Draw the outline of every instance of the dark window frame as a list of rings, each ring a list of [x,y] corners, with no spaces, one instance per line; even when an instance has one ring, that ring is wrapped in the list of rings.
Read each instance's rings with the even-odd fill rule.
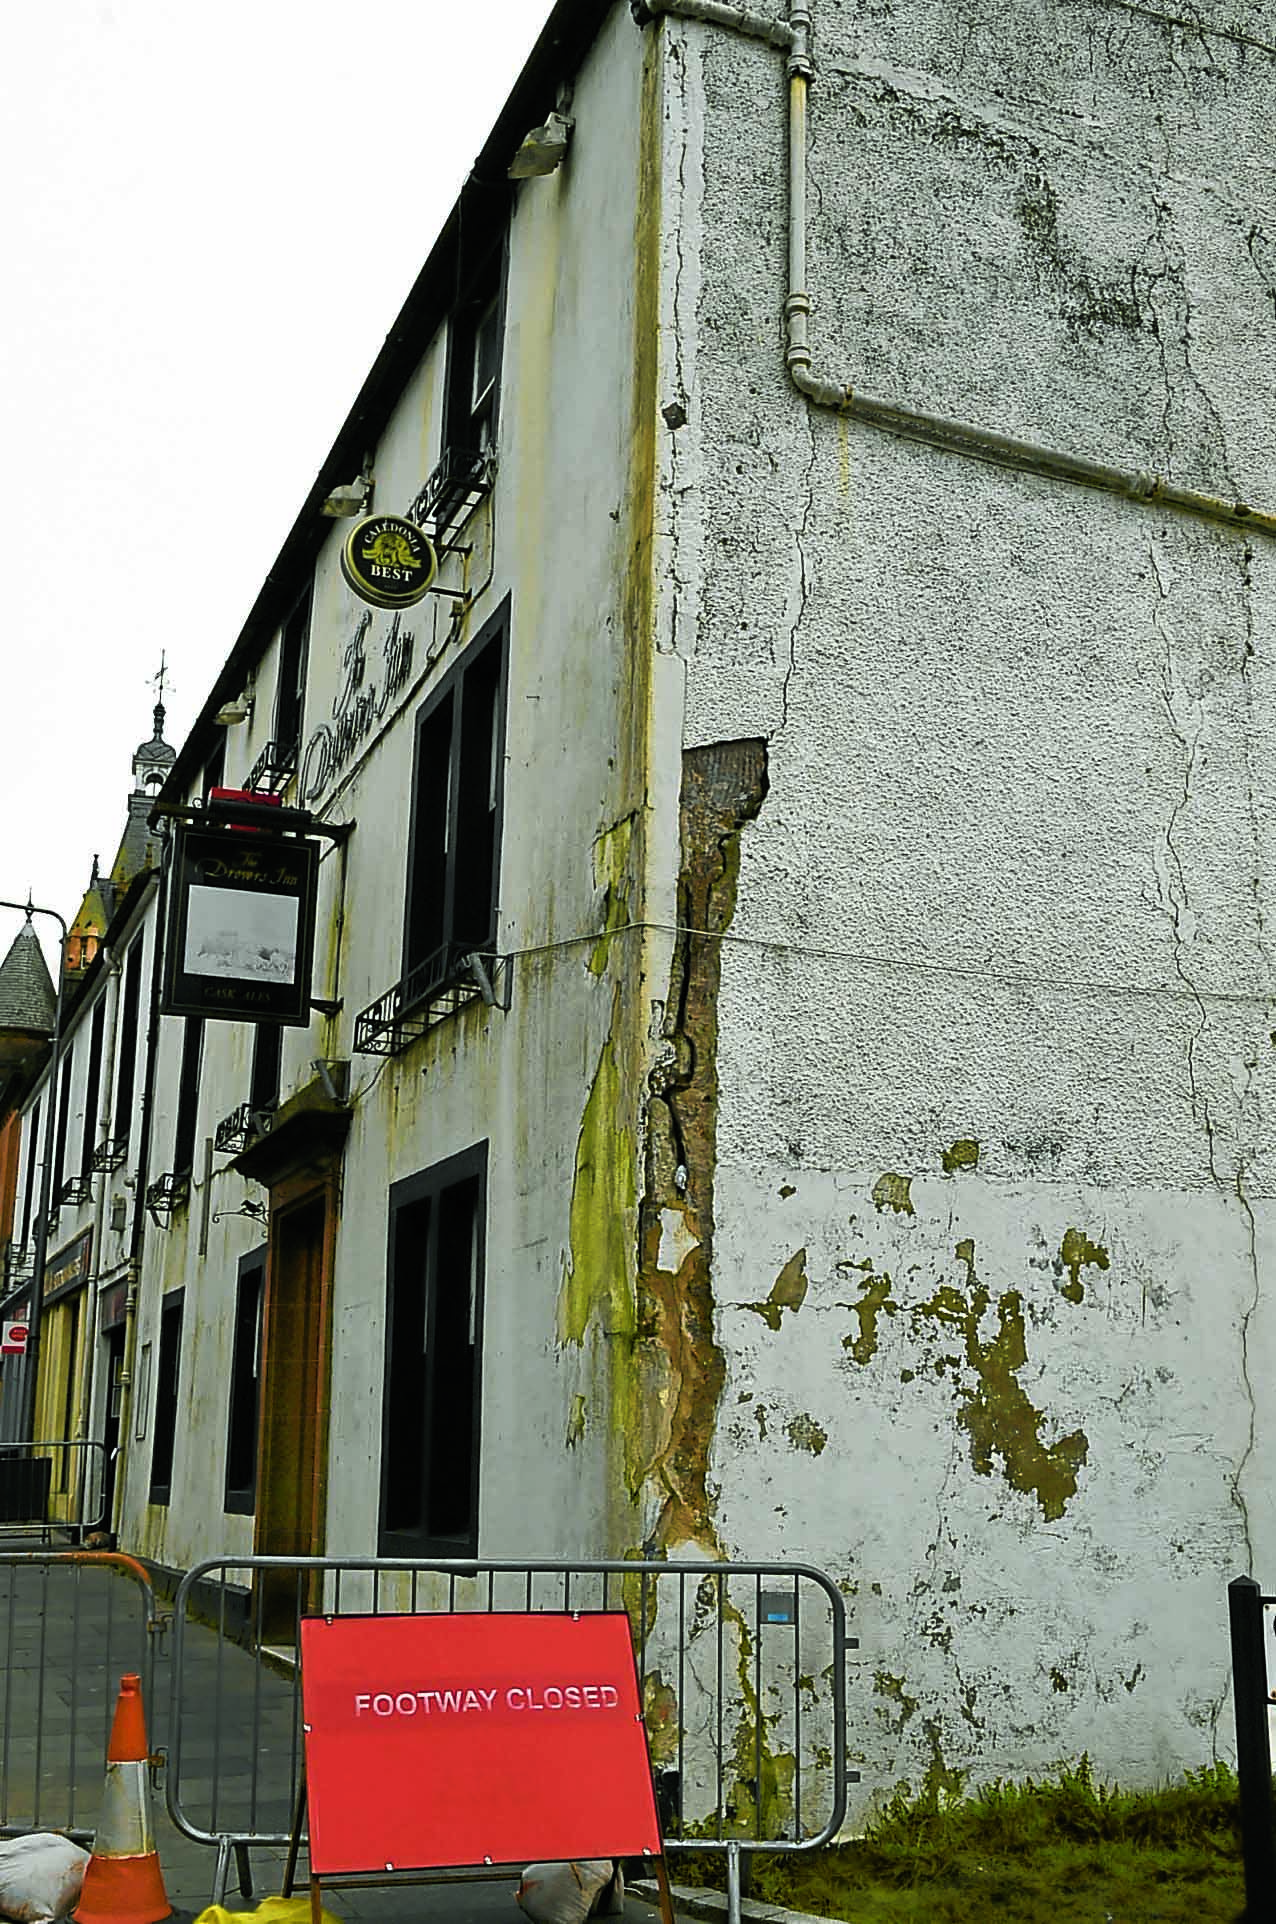
[[[489,1143],[483,1141],[393,1185],[389,1193],[378,1556],[477,1555],[479,1528]],[[460,1378],[438,1336],[441,1279],[439,1246],[446,1212],[460,1210],[462,1193],[469,1192],[470,1286],[466,1307],[470,1327],[469,1436],[463,1447],[468,1479],[466,1515],[461,1528],[455,1516],[442,1528],[437,1493],[444,1485],[451,1501],[457,1492],[456,1455],[450,1453],[445,1471],[437,1430],[449,1414],[440,1401],[440,1381],[454,1398]],[[416,1501],[416,1521],[404,1514]],[[455,1300],[444,1306],[455,1316]]]
[[[156,1368],[149,1497],[150,1503],[165,1506],[170,1504],[180,1388],[184,1298],[184,1288],[166,1292],[161,1302],[159,1337]]]
[[[413,977],[409,1000],[418,999],[454,978],[462,952],[491,952],[498,928],[505,793],[505,761],[510,653],[510,601],[507,596],[461,657],[420,704],[415,717],[402,966],[405,985]],[[473,781],[486,721],[489,757],[490,835],[481,835],[466,806],[465,784]],[[458,913],[458,876],[472,889],[478,858],[490,870],[481,929],[474,902],[464,901]],[[446,762],[439,760],[446,726]],[[433,958],[437,966],[422,974]]]
[[[264,1299],[267,1246],[263,1244],[242,1257],[238,1263],[231,1373],[228,1394],[223,1510],[228,1514],[251,1514],[255,1513],[259,1454],[259,1406],[262,1314]]]
[[[53,1169],[51,1189],[51,1211],[56,1213],[65,1175],[65,1158],[69,1116],[71,1079],[74,1054],[73,1047],[68,1047],[62,1058],[56,1082],[56,1096],[57,1106],[53,1158]]]
[[[199,1095],[204,1041],[205,1019],[201,1016],[185,1016],[174,1128],[172,1174],[189,1176],[193,1170],[197,1134]]]
[[[125,955],[120,1017],[120,1027],[112,1135],[122,1145],[127,1145],[131,1134],[133,1098],[135,1086],[142,969],[143,937],[139,934],[130,944]]]
[[[313,607],[313,578],[294,605],[281,627],[279,646],[279,663],[272,726],[272,739],[281,754],[300,749]]]
[[[26,1249],[30,1237],[35,1197],[35,1174],[40,1154],[40,1130],[44,1099],[38,1098],[34,1103],[29,1113],[28,1155],[25,1171],[21,1247]]]
[[[491,454],[497,445],[505,351],[509,257],[509,228],[507,220],[483,239],[460,264],[461,290],[449,316],[445,374],[442,449]],[[484,321],[493,315],[495,354],[490,394],[484,399],[475,395],[476,356]]]
[[[101,1079],[106,1008],[105,999],[100,997],[93,1009],[90,1021],[89,1048],[82,1119],[80,1174],[83,1179],[90,1178],[101,1102]]]

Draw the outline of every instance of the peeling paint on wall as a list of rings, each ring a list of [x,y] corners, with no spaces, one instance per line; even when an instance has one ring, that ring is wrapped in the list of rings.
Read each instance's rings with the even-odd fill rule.
[[[892,1172],[885,1172],[879,1178],[872,1189],[872,1199],[879,1212],[889,1208],[897,1213],[913,1216],[914,1210],[910,1195],[911,1178]]]
[[[802,1248],[789,1258],[780,1271],[765,1302],[748,1304],[744,1306],[760,1316],[773,1331],[779,1331],[783,1310],[787,1309],[796,1314],[800,1309],[806,1297],[808,1286],[806,1271],[806,1249]]]
[[[1070,1227],[1065,1233],[1061,1244],[1059,1261],[1069,1274],[1069,1281],[1061,1286],[1061,1293],[1074,1303],[1080,1303],[1085,1295],[1080,1275],[1081,1267],[1091,1265],[1105,1272],[1109,1267],[1109,1255],[1106,1248],[1092,1241],[1080,1230]]]
[[[827,1445],[828,1434],[809,1414],[801,1413],[792,1418],[786,1426],[786,1434],[794,1448],[802,1449],[818,1457]]]
[[[976,1277],[974,1240],[965,1239],[957,1244],[956,1257],[966,1270],[965,1291],[946,1284],[913,1314],[956,1330],[963,1340],[965,1363],[974,1378],[960,1384],[958,1421],[969,1435],[971,1460],[978,1474],[991,1477],[997,1460],[1010,1487],[1035,1497],[1046,1519],[1057,1521],[1076,1492],[1078,1472],[1088,1457],[1088,1440],[1079,1429],[1046,1446],[1040,1438],[1046,1415],[1033,1406],[1016,1375],[1027,1361],[1022,1295],[1013,1289],[998,1297],[996,1333],[981,1339],[980,1331],[991,1301],[988,1290]]]
[[[922,1370],[950,1381],[958,1400],[958,1422],[968,1436],[971,1462],[978,1475],[991,1476],[996,1469],[1014,1489],[1034,1496],[1047,1519],[1059,1519],[1076,1492],[1078,1475],[1088,1456],[1088,1438],[1078,1429],[1048,1444],[1041,1439],[1047,1416],[1032,1404],[1017,1375],[1028,1361],[1023,1298],[1017,1289],[1001,1294],[994,1305],[989,1291],[976,1275],[974,1239],[965,1238],[956,1245],[956,1257],[965,1272],[964,1288],[943,1282],[928,1300],[908,1305],[893,1296],[890,1275],[876,1275],[869,1266],[860,1284],[861,1299],[851,1306],[860,1330],[841,1339],[856,1365],[869,1365],[879,1352],[881,1314],[907,1316],[910,1339],[927,1352],[914,1358],[915,1367],[901,1371],[901,1382],[913,1382]],[[959,1341],[951,1350],[941,1338],[950,1331]],[[996,1324],[989,1332],[985,1326],[991,1310]]]
[[[850,1350],[855,1361],[860,1364],[868,1364],[876,1353],[878,1345],[878,1320],[882,1311],[892,1316],[897,1313],[898,1306],[891,1294],[891,1280],[888,1274],[876,1275],[870,1270],[860,1283],[861,1300],[852,1307],[860,1326],[858,1336],[843,1337],[843,1347]]]
[[[707,1485],[707,1466],[725,1374],[724,1360],[715,1340],[712,1271],[714,1170],[716,1161],[718,1000],[722,935],[735,913],[741,827],[758,813],[768,788],[766,742],[748,738],[685,751],[680,816],[679,932],[673,956],[663,1031],[664,1051],[649,1076],[644,1192],[640,1214],[639,1301],[635,1376],[644,1376],[663,1414],[632,1461],[632,1488],[653,1482],[660,1505],[646,1547],[657,1552],[687,1541],[720,1553]],[[684,1253],[675,1274],[663,1267],[675,1232]],[[671,1231],[671,1215],[682,1227]]]
[[[942,1152],[942,1167],[945,1174],[951,1174],[977,1167],[979,1158],[979,1145],[977,1139],[956,1139],[949,1147]]]

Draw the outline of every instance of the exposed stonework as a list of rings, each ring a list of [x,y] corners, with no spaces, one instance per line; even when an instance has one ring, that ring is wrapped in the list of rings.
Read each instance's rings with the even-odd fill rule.
[[[660,1383],[668,1426],[642,1468],[643,1481],[655,1480],[659,1509],[648,1535],[648,1547],[663,1550],[688,1541],[712,1552],[720,1549],[706,1485],[706,1466],[724,1379],[724,1360],[715,1340],[712,1274],[714,1173],[716,1162],[718,995],[721,972],[721,938],[735,910],[741,827],[757,815],[767,792],[767,749],[762,739],[746,739],[690,749],[684,753],[680,816],[681,862],[678,892],[678,924],[663,1033],[665,1049],[650,1078],[645,1158],[645,1189],[640,1208],[637,1373]],[[683,1259],[675,1273],[661,1267],[661,1253],[671,1248],[670,1218],[681,1218]]]

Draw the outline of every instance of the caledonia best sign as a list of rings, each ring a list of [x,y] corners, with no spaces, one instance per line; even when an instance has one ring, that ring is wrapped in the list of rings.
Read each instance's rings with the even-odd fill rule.
[[[356,594],[374,606],[394,610],[409,607],[420,601],[429,590],[437,569],[437,558],[432,543],[423,530],[401,516],[375,515],[356,524],[343,546],[340,559],[343,577]]]

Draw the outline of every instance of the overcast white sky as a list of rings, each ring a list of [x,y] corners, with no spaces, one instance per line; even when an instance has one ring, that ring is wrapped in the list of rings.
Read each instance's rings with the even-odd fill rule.
[[[0,5],[0,194],[3,198],[3,293],[0,298],[0,473],[8,532],[1,568],[3,719],[0,756],[0,894],[74,914],[95,852],[109,865],[123,824],[133,748],[150,734],[151,680],[166,652],[171,680],[168,738],[178,747],[550,8],[550,0],[223,0],[215,7],[160,0]],[[0,954],[21,919],[0,914]]]

